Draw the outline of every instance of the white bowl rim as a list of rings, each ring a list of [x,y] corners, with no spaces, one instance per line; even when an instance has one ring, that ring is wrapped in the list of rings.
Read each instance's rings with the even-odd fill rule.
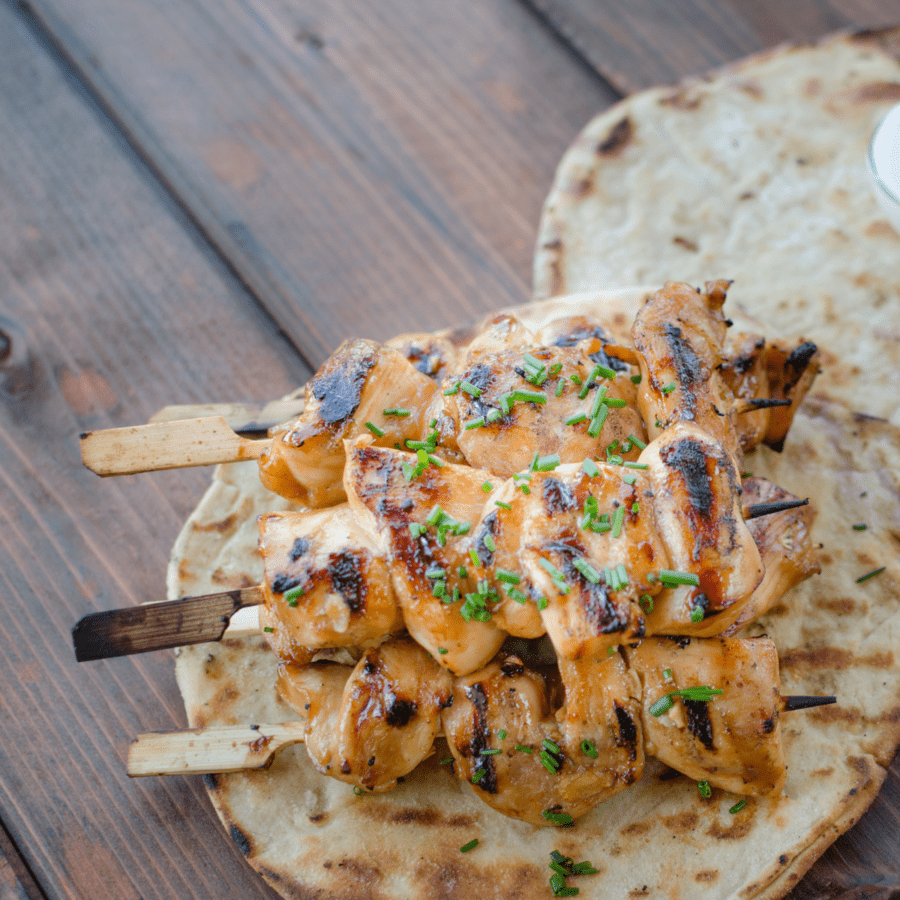
[[[877,184],[887,196],[891,200],[900,207],[900,196],[894,193],[882,178],[879,173],[875,163],[873,152],[874,145],[877,138],[888,117],[893,113],[895,109],[900,109],[900,105],[892,108],[884,117],[876,128],[869,143],[867,153],[867,161],[870,172]]]

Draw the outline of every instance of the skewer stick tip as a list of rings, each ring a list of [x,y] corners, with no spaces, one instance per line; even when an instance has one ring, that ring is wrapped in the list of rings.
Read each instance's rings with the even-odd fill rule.
[[[810,708],[820,706],[833,704],[837,702],[836,696],[815,696],[795,695],[793,696],[787,696],[782,698],[783,704],[782,711],[787,712]]]

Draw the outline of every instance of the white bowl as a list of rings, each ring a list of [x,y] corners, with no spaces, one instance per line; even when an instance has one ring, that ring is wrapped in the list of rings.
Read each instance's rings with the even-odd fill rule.
[[[876,129],[870,142],[867,157],[870,178],[877,198],[895,229],[900,233],[900,104],[891,110]]]

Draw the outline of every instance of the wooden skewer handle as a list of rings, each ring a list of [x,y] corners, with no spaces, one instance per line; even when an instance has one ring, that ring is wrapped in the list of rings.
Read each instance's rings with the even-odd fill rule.
[[[287,746],[304,740],[305,724],[295,722],[275,725],[247,726],[228,726],[172,732],[144,733],[135,738],[130,747],[127,764],[127,774],[132,777],[164,775],[221,773],[264,768],[270,765],[276,753]]]
[[[89,432],[81,435],[82,458],[86,467],[102,477],[140,472],[208,465],[258,458],[270,444],[268,440],[252,441],[237,435],[222,417],[178,421]]]
[[[72,636],[77,661],[101,659],[219,640],[228,626],[231,616],[240,609],[262,603],[264,595],[261,587],[256,587],[96,613],[84,617],[73,627]]]
[[[299,399],[273,401],[266,403],[231,403],[180,405],[166,406],[149,419],[150,424],[211,417],[223,417],[230,428],[237,433],[258,433],[285,422],[299,415],[304,407],[304,401]]]

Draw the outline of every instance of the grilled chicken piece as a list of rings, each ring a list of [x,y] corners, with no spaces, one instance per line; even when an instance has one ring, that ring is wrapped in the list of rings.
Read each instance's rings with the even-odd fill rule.
[[[602,352],[600,341],[593,338],[570,347],[539,347],[529,331],[511,316],[500,316],[471,344],[459,375],[444,381],[442,421],[452,422],[459,448],[468,463],[505,477],[528,468],[535,456],[558,454],[563,462],[580,461],[617,440],[624,445],[630,434],[642,439],[646,436],[636,404],[636,388],[629,378],[621,376],[608,379],[596,374],[591,353]],[[591,422],[602,408],[596,427]],[[581,421],[566,423],[583,415]],[[571,380],[574,375],[581,385]]]
[[[400,351],[368,340],[352,340],[341,345],[306,386],[306,408],[296,420],[272,430],[272,443],[259,459],[261,481],[267,488],[293,501],[314,508],[330,506],[345,500],[341,477],[345,460],[343,440],[370,432],[365,423],[370,422],[384,433],[376,441],[386,447],[425,435],[427,423],[426,412],[437,387],[429,377],[416,370]],[[385,409],[409,409],[408,416],[385,415]]]
[[[780,453],[795,414],[819,370],[819,353],[815,344],[806,340],[796,346],[787,341],[774,341],[766,349],[766,361],[771,397],[792,400],[791,406],[771,408],[769,422],[763,441]]]
[[[730,334],[726,349],[727,357],[719,368],[719,373],[738,404],[742,401],[770,398],[769,376],[766,361],[766,342],[763,336],[748,333]],[[769,424],[772,409],[763,408],[753,411],[740,413],[733,416],[732,421],[741,449],[745,454],[762,442]]]
[[[432,379],[438,384],[455,370],[460,351],[447,339],[428,333],[414,333],[401,335],[387,341],[385,346],[397,349],[418,371]]]
[[[627,322],[623,314],[621,325],[614,333],[590,318],[583,316],[573,316],[556,319],[548,323],[535,334],[539,346],[571,347],[583,341],[597,339],[602,346],[589,355],[591,360],[625,375],[632,375],[631,366],[617,358],[606,353],[602,345],[626,342],[630,345],[630,331],[631,323]]]
[[[721,638],[703,640],[652,638],[624,650],[629,666],[639,675],[643,686],[643,727],[647,752],[687,776],[742,795],[779,795],[785,782],[785,763],[780,739],[779,716],[782,703],[779,692],[780,678],[777,652],[774,643],[766,638],[749,639]],[[658,716],[653,705],[674,692],[701,686],[724,691],[707,702],[672,695],[672,707]]]
[[[396,637],[366,653],[353,668],[320,661],[308,665],[280,664],[277,685],[278,694],[296,711],[307,726],[305,738],[307,752],[318,771],[367,790],[381,792],[391,788],[431,753],[440,725],[440,712],[451,699],[451,678],[415,642],[406,637]]]
[[[632,331],[633,342],[640,364],[642,378],[638,394],[639,404],[651,438],[678,421],[693,422],[725,446],[737,462],[742,456],[734,428],[734,397],[718,370],[725,359],[723,348],[727,325],[722,309],[729,281],[715,281],[706,283],[706,294],[685,284],[667,282],[638,313]]]
[[[549,697],[551,687],[543,676],[526,668],[516,656],[500,656],[482,670],[455,681],[452,704],[442,714],[444,733],[454,758],[457,774],[471,785],[477,796],[503,814],[538,825],[565,824],[627,787],[641,776],[644,760],[640,715],[640,686],[618,653],[602,659],[585,658],[576,662],[561,661],[559,671],[566,702],[554,715]]]
[[[646,625],[639,598],[655,595],[661,588],[654,574],[668,565],[668,556],[655,526],[649,482],[641,472],[634,472],[634,485],[623,480],[630,470],[600,462],[593,478],[576,466],[563,466],[550,473],[533,473],[528,496],[515,497],[511,510],[496,510],[500,529],[515,533],[520,543],[521,570],[532,593],[546,599],[539,604],[542,623],[559,657],[572,660],[604,656],[612,646],[643,636]]]
[[[653,611],[647,615],[647,633],[706,636],[721,633],[737,619],[746,600],[762,581],[764,570],[760,553],[743,517],[740,482],[732,457],[719,442],[690,422],[678,422],[663,433],[642,452],[640,461],[647,464],[654,496],[653,511],[657,531],[665,545],[672,571],[697,575],[700,586],[689,585],[668,588],[655,597]]]
[[[349,501],[361,524],[385,535],[395,590],[408,632],[444,666],[459,675],[478,669],[494,656],[506,634],[490,620],[490,603],[474,604],[464,595],[478,591],[478,575],[474,570],[460,577],[460,567],[471,566],[465,536],[480,516],[486,496],[482,488],[489,473],[466,466],[432,464],[415,477],[412,472],[418,458],[411,454],[376,446],[362,438],[349,445],[344,480]],[[453,600],[454,588],[459,591],[459,599]],[[489,599],[489,592],[478,592]]]
[[[811,530],[815,514],[815,507],[809,505],[749,520],[746,524],[760,551],[765,569],[764,579],[752,594],[736,620],[723,634],[730,636],[769,610],[792,587],[820,571],[811,537]],[[748,478],[742,483],[744,504],[748,506],[758,503],[795,500],[800,499],[763,478]]]
[[[261,613],[261,626],[272,629],[264,633],[270,645],[282,660],[300,663],[308,661],[310,650],[335,647],[354,649],[377,646],[390,634],[403,628],[403,620],[395,597],[384,546],[379,545],[372,532],[363,528],[348,504],[316,512],[280,512],[259,516],[259,547],[264,563],[265,608]]]

